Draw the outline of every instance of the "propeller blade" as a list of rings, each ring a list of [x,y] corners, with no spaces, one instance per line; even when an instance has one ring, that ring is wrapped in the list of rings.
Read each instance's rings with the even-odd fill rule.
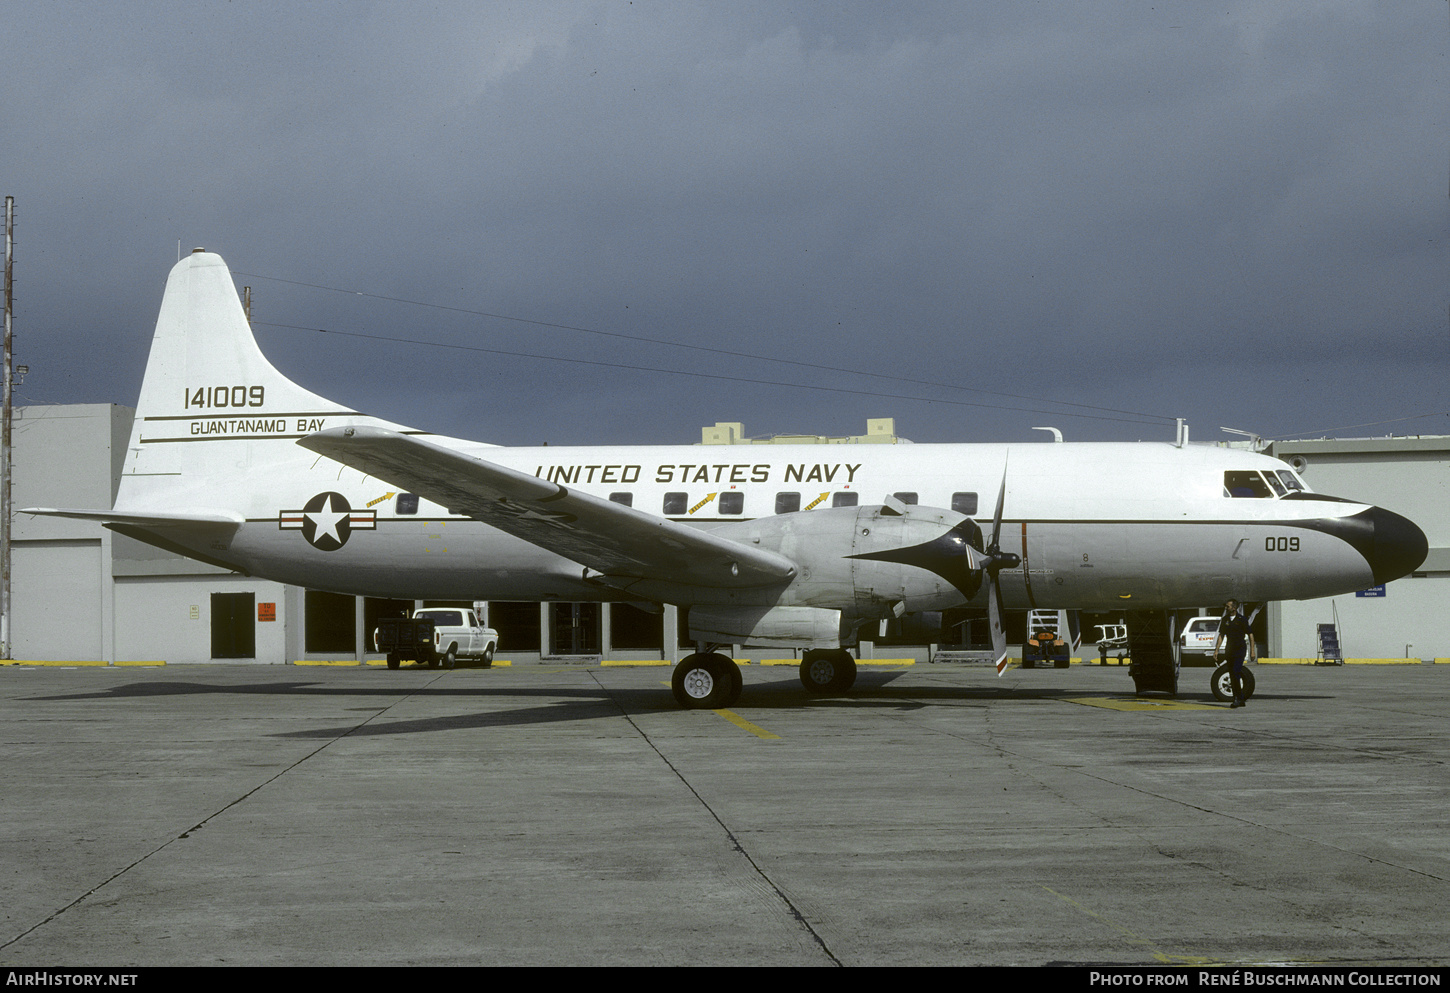
[[[995,510],[991,542],[988,548],[993,552],[1000,550],[1000,533],[1004,509],[1007,472],[1006,462],[1004,457],[1004,471]]]
[[[996,571],[994,570],[990,577],[988,613],[989,611],[989,623],[993,644],[994,664],[999,677],[1003,675],[1007,666],[1007,644],[1001,616],[1001,593]]]

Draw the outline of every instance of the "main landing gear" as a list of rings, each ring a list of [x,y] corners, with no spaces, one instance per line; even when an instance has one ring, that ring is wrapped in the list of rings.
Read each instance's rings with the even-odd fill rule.
[[[739,699],[743,682],[739,668],[732,658],[713,652],[701,652],[688,655],[675,666],[672,678],[672,692],[679,705],[686,709],[721,709],[732,705]]]
[[[721,709],[735,705],[742,691],[742,677],[738,665],[729,657],[719,653],[702,651],[686,656],[674,668],[671,682],[673,695],[680,706],[686,709]],[[846,692],[855,684],[857,673],[856,663],[850,652],[843,649],[818,649],[805,651],[799,669],[801,683],[808,693],[815,696],[839,695]]]
[[[834,695],[846,692],[853,686],[857,675],[856,662],[847,650],[816,649],[805,651],[800,667],[800,678],[803,686],[808,693],[815,695]]]

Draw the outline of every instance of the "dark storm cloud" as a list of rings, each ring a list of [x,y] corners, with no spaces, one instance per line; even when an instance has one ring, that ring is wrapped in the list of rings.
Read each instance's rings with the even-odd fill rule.
[[[744,420],[750,432],[860,433],[866,417],[896,415],[899,432],[919,440],[1026,440],[1032,424],[1059,423],[1071,438],[1171,437],[1171,416],[1188,416],[1199,439],[1226,423],[1272,434],[1403,419],[1374,431],[1450,431],[1443,388],[1447,370],[1447,7],[1441,2],[1346,3],[904,4],[244,4],[14,5],[6,18],[25,43],[3,84],[4,176],[20,207],[20,359],[33,368],[22,401],[133,401],[164,276],[181,242],[217,250],[255,291],[259,338],[276,363],[313,388],[383,416],[495,442],[689,441],[714,420]],[[462,314],[460,309],[897,377],[880,379]],[[495,352],[449,351],[286,329],[275,324],[467,345]],[[951,384],[1032,397],[1031,403],[950,389]],[[530,352],[606,364],[532,360],[497,352]],[[639,371],[639,367],[708,372],[715,380]],[[267,277],[373,294],[328,293]],[[433,371],[401,386],[398,367]]]

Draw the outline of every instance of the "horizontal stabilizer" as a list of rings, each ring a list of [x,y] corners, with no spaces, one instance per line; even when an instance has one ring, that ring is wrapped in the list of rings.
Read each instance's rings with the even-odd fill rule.
[[[453,513],[465,515],[587,566],[612,586],[628,579],[646,579],[709,588],[754,588],[787,584],[796,576],[796,564],[785,556],[664,519],[414,437],[382,428],[360,426],[331,429],[309,435],[296,444],[437,503]]]
[[[33,515],[60,517],[95,521],[106,524],[115,523],[144,528],[193,527],[200,525],[214,525],[236,527],[245,522],[240,514],[228,512],[159,514],[116,511],[101,511],[46,508],[25,508],[19,512]]]

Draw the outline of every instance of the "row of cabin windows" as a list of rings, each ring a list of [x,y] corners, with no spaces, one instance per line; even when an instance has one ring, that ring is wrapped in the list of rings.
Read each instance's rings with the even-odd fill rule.
[[[738,515],[744,513],[744,493],[739,491],[726,491],[718,494],[716,512],[721,515]],[[663,496],[662,513],[666,516],[684,516],[690,512],[689,495],[684,492],[668,492]],[[776,515],[798,512],[802,509],[802,494],[798,492],[778,492],[775,496],[774,511]],[[977,513],[978,499],[976,492],[959,492],[952,495],[952,510],[969,516]],[[853,507],[859,504],[859,492],[841,491],[831,495],[830,507]],[[920,500],[917,492],[899,492],[892,495],[906,505],[916,505]],[[633,494],[627,492],[611,493],[609,500],[632,507]]]
[[[718,494],[717,513],[721,515],[739,515],[744,513],[744,493],[739,491],[725,491]],[[663,498],[662,512],[666,516],[683,516],[689,512],[689,495],[684,492],[667,492]],[[951,510],[969,516],[978,513],[978,495],[974,492],[957,492],[952,495]],[[800,512],[802,495],[798,492],[778,492],[775,497],[774,514]],[[419,496],[409,493],[402,493],[397,497],[396,512],[400,515],[417,515],[419,507]],[[835,507],[850,507],[858,505],[859,493],[850,491],[841,491],[832,494],[830,506]],[[630,492],[616,492],[609,495],[610,501],[632,507],[634,495]],[[892,495],[906,505],[915,505],[919,502],[917,492],[899,492]]]
[[[1301,480],[1289,469],[1263,473],[1256,471],[1227,471],[1224,475],[1224,494],[1233,498],[1270,498],[1305,489]],[[744,514],[744,494],[739,491],[725,491],[718,495],[717,514],[730,516]],[[664,495],[662,511],[665,516],[683,516],[689,512],[689,498],[686,492],[669,492]],[[951,509],[966,516],[975,516],[978,512],[978,495],[974,492],[957,492],[952,494]],[[775,497],[774,514],[783,514],[801,511],[801,492],[778,492]],[[419,498],[416,494],[402,493],[397,496],[396,511],[398,515],[417,515],[419,507]],[[831,507],[857,506],[859,494],[850,490],[833,493]],[[609,495],[610,501],[632,507],[632,492],[616,492]],[[907,505],[918,504],[918,494],[914,492],[899,492],[892,495]]]

